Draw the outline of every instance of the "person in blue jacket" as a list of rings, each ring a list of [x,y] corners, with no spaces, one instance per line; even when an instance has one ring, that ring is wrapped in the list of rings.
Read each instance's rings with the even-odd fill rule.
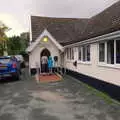
[[[49,56],[48,60],[48,64],[49,74],[52,74],[53,62],[53,61],[51,56]]]

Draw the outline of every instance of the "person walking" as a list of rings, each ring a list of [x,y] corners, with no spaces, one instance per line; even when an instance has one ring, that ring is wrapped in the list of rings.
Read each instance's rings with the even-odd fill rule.
[[[42,72],[44,76],[48,71],[48,57],[43,54],[43,56],[41,58],[41,74]]]
[[[48,63],[49,75],[53,74],[52,73],[53,63],[52,57],[50,55],[48,59]]]

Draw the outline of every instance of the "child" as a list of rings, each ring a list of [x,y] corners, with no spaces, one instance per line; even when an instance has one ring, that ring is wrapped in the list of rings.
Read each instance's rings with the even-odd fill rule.
[[[53,61],[51,56],[49,56],[48,60],[48,64],[49,74],[53,74],[52,73]]]

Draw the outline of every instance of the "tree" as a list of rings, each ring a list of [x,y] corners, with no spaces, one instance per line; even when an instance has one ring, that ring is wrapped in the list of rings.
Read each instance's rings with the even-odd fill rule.
[[[23,32],[22,34],[21,32],[21,36],[20,34],[22,45],[23,47],[22,48],[24,52],[27,47],[28,47],[29,43],[29,32]]]
[[[9,38],[7,42],[7,47],[9,55],[21,54],[22,52],[22,54],[25,53],[26,48],[28,47],[29,41],[29,33],[27,32],[22,33],[20,36],[14,36]]]
[[[5,33],[5,32],[9,30],[9,28],[4,24],[0,21],[0,55],[3,55],[7,50],[7,49],[6,43],[7,37]]]
[[[19,36],[12,36],[14,37],[10,37],[7,42],[7,48],[9,55],[12,55],[19,54],[22,48],[21,39]]]

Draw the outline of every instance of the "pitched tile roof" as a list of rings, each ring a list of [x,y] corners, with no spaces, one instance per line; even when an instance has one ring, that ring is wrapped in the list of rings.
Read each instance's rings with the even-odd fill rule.
[[[106,9],[102,12],[95,16],[94,16],[89,20],[87,28],[84,33],[86,35],[89,37],[102,35],[108,33],[113,32],[119,30],[120,30],[120,1],[117,2],[108,8]]]
[[[84,30],[85,30],[86,24],[87,26],[88,19],[84,19],[68,18],[57,18],[47,17],[31,16],[31,23],[32,27],[31,25],[32,33],[32,40],[35,41],[38,36],[42,33],[44,29],[47,29],[52,35],[59,43],[63,44],[67,42],[76,40],[78,36],[82,35]]]
[[[32,37],[33,41],[39,36],[42,31],[46,28],[58,41],[59,42],[63,45],[71,44],[72,43],[85,40],[90,38],[95,37],[112,32],[119,30],[120,30],[120,1],[117,2],[97,15],[92,17],[89,19],[79,19],[73,18],[75,19],[69,18],[57,18],[41,17],[33,16],[31,17],[32,27]]]
[[[78,36],[78,39],[77,40],[72,42],[70,41],[65,43],[64,45],[66,45],[81,41],[89,39],[95,37],[106,34],[120,30],[120,1],[117,2],[111,6],[100,13],[90,18],[88,22],[87,26],[82,36]]]

